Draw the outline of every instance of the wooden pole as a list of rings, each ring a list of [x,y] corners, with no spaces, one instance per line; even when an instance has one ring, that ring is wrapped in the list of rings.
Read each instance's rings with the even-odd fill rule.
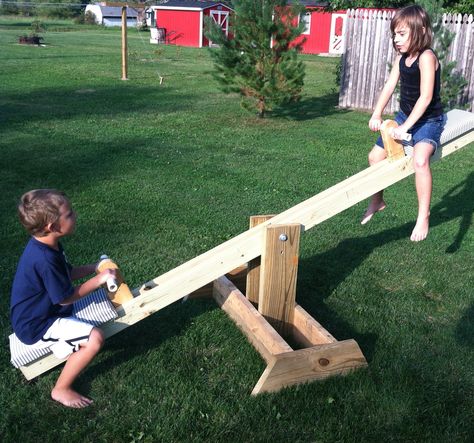
[[[128,80],[128,61],[127,38],[127,6],[122,6],[122,76],[121,80]]]
[[[295,306],[298,260],[301,224],[287,224],[267,226],[261,259],[261,268],[258,310],[281,335],[288,336],[292,331],[293,318]]]
[[[258,304],[259,296],[260,274],[260,265],[261,261],[259,256],[249,262],[247,272],[246,292],[246,296],[249,301],[255,304]],[[250,216],[250,229],[251,229],[275,216],[273,215],[260,215],[258,216]]]

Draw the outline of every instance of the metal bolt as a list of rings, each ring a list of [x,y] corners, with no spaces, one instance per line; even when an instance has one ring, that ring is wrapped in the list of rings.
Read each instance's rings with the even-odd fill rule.
[[[280,234],[279,239],[279,240],[284,242],[287,241],[288,238],[286,234]]]

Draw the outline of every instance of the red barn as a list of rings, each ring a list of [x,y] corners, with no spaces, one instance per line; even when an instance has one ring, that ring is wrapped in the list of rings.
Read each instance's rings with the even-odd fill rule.
[[[324,7],[328,2],[320,2],[309,0],[300,0],[297,2],[305,7],[305,11],[299,16],[299,22],[305,23],[305,30],[302,36],[297,41],[305,40],[302,46],[302,52],[310,54],[342,54],[344,49],[344,43],[343,39],[347,16],[347,12],[344,10],[329,12],[325,12]],[[389,8],[376,9],[382,11],[387,11],[392,10]],[[375,10],[374,8],[358,8],[360,9]]]
[[[229,20],[232,9],[228,5],[219,2],[205,1],[169,0],[166,3],[149,7],[153,11],[151,27],[152,26],[151,43],[163,43],[194,47],[209,46],[213,44],[204,36],[204,18],[208,16],[212,17],[222,28],[225,34],[229,36]]]
[[[305,40],[302,46],[302,52],[310,54],[342,54],[343,50],[343,33],[346,17],[346,11],[327,12],[323,9],[327,2],[320,2],[308,0],[300,0],[298,3],[304,6],[306,10],[299,16],[299,21],[305,23],[305,29],[301,37],[297,41]]]

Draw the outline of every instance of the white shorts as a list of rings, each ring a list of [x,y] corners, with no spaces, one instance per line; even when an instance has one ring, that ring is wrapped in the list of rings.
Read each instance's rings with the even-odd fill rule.
[[[80,344],[88,341],[91,332],[94,327],[93,325],[80,321],[73,317],[57,319],[46,332],[41,340],[30,346],[40,349],[49,348],[58,359],[62,359],[66,358],[71,354],[79,350]]]

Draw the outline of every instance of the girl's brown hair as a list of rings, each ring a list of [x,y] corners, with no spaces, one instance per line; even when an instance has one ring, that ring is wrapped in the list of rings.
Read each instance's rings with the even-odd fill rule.
[[[48,224],[57,222],[60,216],[60,208],[65,204],[69,204],[69,201],[65,194],[54,189],[37,189],[25,193],[21,198],[18,207],[18,213],[21,223],[31,235],[41,237],[46,236],[49,232],[47,228]]]
[[[400,9],[396,12],[391,22],[390,28],[393,36],[395,33],[395,29],[403,24],[408,27],[410,31],[410,44],[407,53],[411,55],[422,52],[427,49],[431,48],[433,41],[433,33],[429,16],[423,8],[417,5],[412,5]],[[395,41],[392,40],[393,45],[396,51]]]

